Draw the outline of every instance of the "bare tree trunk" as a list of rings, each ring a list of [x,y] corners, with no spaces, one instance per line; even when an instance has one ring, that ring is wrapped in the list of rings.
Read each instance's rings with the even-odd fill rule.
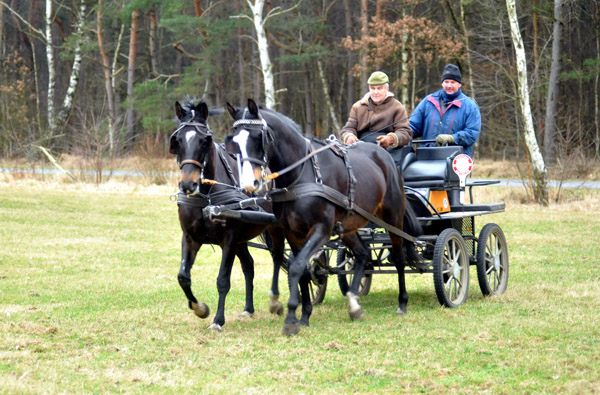
[[[125,29],[125,25],[122,23],[120,27],[119,33],[116,46],[112,64],[111,69],[111,75],[115,77],[116,69],[123,39]],[[113,92],[116,88],[116,78],[112,78],[112,84]]]
[[[514,0],[506,0],[508,15],[510,23],[512,40],[515,51],[518,79],[519,103],[520,103],[524,126],[525,143],[528,149],[530,161],[533,168],[533,178],[532,182],[534,199],[539,203],[543,205],[548,205],[548,194],[546,182],[546,170],[543,158],[536,139],[529,99],[529,90],[528,85],[526,59],[524,45],[520,32],[518,22],[516,8]]]
[[[361,0],[361,12],[360,16],[361,26],[361,38],[363,42],[368,35],[368,0]],[[367,85],[367,52],[366,48],[361,50],[360,57],[360,62],[362,70],[361,73],[361,89]]]
[[[310,73],[307,69],[304,73],[304,80],[305,92],[304,96],[305,104],[305,125],[304,134],[308,137],[313,137],[314,133],[313,129],[314,123],[313,104],[311,90],[311,82]]]
[[[82,59],[82,44],[84,41],[84,33],[83,29],[85,20],[86,5],[84,0],[80,0],[79,4],[79,8],[77,16],[76,40],[74,52],[74,58],[68,88],[61,108],[57,118],[56,125],[57,129],[62,129],[67,123],[73,107],[73,103],[78,86]]]
[[[327,106],[329,110],[329,115],[332,121],[335,130],[337,135],[341,129],[341,123],[337,118],[336,113],[329,94],[327,80],[323,68],[321,60],[317,60],[317,64],[320,78],[323,89],[324,96]]]
[[[560,68],[560,53],[562,30],[562,0],[554,0],[554,20],[551,70],[548,91],[546,106],[544,142],[544,146],[546,162],[553,163],[556,161],[556,145],[555,132],[556,112],[558,97],[558,88]]]
[[[4,5],[0,4],[0,57],[4,57],[5,53],[4,32]]]
[[[55,112],[54,99],[55,93],[56,75],[54,57],[52,30],[53,15],[52,8],[52,0],[46,0],[46,10],[45,17],[46,27],[45,32],[48,73],[47,109],[47,119],[49,131],[49,138],[52,138],[55,131]]]
[[[346,51],[347,55],[347,86],[346,105],[348,112],[356,99],[354,97],[355,93],[354,77],[352,72],[352,68],[354,65],[354,55],[353,51],[348,50]],[[351,36],[352,17],[351,16],[350,9],[349,0],[344,0],[345,24],[345,34],[347,38]]]
[[[467,0],[460,0],[460,17],[459,21],[464,38],[466,56],[467,74],[468,79],[469,83],[469,94],[474,101],[476,97],[476,92],[473,77],[473,72],[471,56],[470,41],[470,35],[468,31],[466,26],[465,13],[465,3],[467,3]]]
[[[238,64],[239,90],[239,103],[244,103],[244,100],[247,99],[246,90],[246,79],[245,77],[246,73],[246,69],[244,59],[244,44],[242,38],[243,34],[242,29],[239,25],[237,28]],[[239,12],[240,5],[239,0],[235,2],[235,9],[236,13]]]
[[[126,143],[129,147],[132,143],[134,138],[134,130],[135,118],[133,102],[134,100],[133,89],[135,78],[135,68],[138,45],[138,37],[140,12],[137,9],[132,12],[131,17],[130,38],[129,49],[128,66],[127,91],[128,107],[126,113],[127,132],[126,133]]]
[[[596,65],[596,75],[594,81],[594,102],[595,146],[595,154],[596,158],[600,158],[600,108],[599,97],[600,93],[599,90],[600,68],[600,26],[597,26],[600,22],[599,14],[600,8],[597,3],[594,3],[595,12],[596,36],[596,58],[597,56]]]
[[[252,21],[253,21],[257,37],[257,43],[261,64],[261,68],[263,76],[265,99],[265,103],[266,107],[274,109],[276,102],[275,97],[274,76],[273,78],[272,64],[269,56],[268,47],[268,43],[266,33],[264,26],[268,16],[263,18],[263,10],[265,2],[264,0],[254,0],[253,4],[251,0],[246,0],[252,12]]]
[[[149,12],[149,47],[151,66],[151,73],[154,75],[158,75],[158,63],[156,39],[158,26],[157,21],[156,11],[152,8]]]
[[[99,50],[102,58],[105,83],[105,88],[107,96],[107,103],[109,115],[108,119],[109,129],[109,147],[111,156],[115,155],[115,123],[116,117],[114,101],[114,93],[112,87],[112,76],[110,68],[109,59],[106,52],[104,44],[102,28],[102,16],[103,8],[102,6],[103,0],[98,0],[97,19],[97,35]]]

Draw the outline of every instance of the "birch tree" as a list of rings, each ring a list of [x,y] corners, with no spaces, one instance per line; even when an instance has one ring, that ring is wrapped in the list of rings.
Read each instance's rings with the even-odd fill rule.
[[[552,56],[552,60],[546,106],[545,126],[544,137],[544,146],[545,158],[548,163],[553,163],[556,159],[555,126],[556,126],[556,113],[558,97],[558,84],[560,76],[561,41],[562,33],[562,0],[554,0],[554,16],[553,33]]]
[[[76,29],[76,39],[74,53],[73,64],[69,81],[69,85],[66,93],[63,102],[55,124],[56,129],[59,130],[65,126],[71,113],[73,106],[75,96],[79,83],[79,77],[83,55],[82,54],[82,46],[85,39],[84,29],[86,8],[85,0],[79,0],[79,8],[77,16]]]
[[[263,9],[265,4],[265,0],[255,0],[254,3],[250,0],[246,0],[252,15],[250,19],[252,20],[256,34],[256,43],[258,48],[261,65],[261,70],[263,75],[263,79],[265,98],[265,103],[268,108],[275,109],[275,90],[273,73],[273,69],[268,50],[268,43],[265,29],[265,25],[269,18],[277,13],[273,11],[280,9],[277,7],[272,10],[263,18]]]
[[[45,31],[46,49],[48,73],[47,107],[47,112],[48,124],[50,132],[50,138],[52,137],[52,133],[56,130],[54,101],[55,97],[56,73],[55,69],[54,54],[52,31],[53,14],[52,9],[52,0],[46,0],[45,20],[46,24]]]
[[[292,7],[284,10],[279,7],[272,8],[263,18],[263,12],[265,4],[265,0],[245,0],[251,12],[251,16],[245,15],[239,15],[234,17],[248,19],[252,21],[256,35],[256,42],[259,54],[263,79],[266,107],[274,109],[276,104],[274,79],[273,72],[273,68],[269,53],[269,48],[265,26],[269,19],[291,11],[299,6],[301,1]]]
[[[528,151],[531,164],[533,169],[532,185],[534,200],[541,204],[547,205],[548,201],[548,194],[546,182],[546,170],[544,160],[537,143],[529,99],[529,94],[526,59],[524,45],[520,32],[517,16],[516,8],[514,0],[506,0],[512,40],[515,51],[518,79],[517,83],[518,87],[518,99],[523,117],[525,141]]]

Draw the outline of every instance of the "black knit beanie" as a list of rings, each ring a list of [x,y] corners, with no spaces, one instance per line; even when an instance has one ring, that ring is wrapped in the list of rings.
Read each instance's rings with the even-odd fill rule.
[[[447,79],[450,79],[462,84],[462,78],[461,73],[457,65],[451,64],[447,64],[444,69],[441,79],[442,82]]]

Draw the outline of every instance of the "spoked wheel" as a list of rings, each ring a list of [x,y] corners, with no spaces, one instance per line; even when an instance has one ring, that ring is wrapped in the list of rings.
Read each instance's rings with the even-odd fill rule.
[[[354,269],[355,260],[352,251],[345,247],[337,249],[337,268],[347,271],[353,271]],[[337,276],[340,290],[343,296],[346,296],[355,274],[338,274]],[[366,296],[370,290],[372,279],[372,274],[365,274],[363,277],[359,286],[359,296]]]
[[[500,227],[493,223],[488,223],[482,229],[479,236],[477,250],[477,272],[479,285],[484,296],[490,296],[504,293],[507,287],[509,272],[509,261],[507,245],[505,237]]]
[[[323,254],[320,255],[321,251],[314,255],[309,265],[309,270],[311,277],[309,284],[310,297],[312,306],[317,305],[323,302],[326,293],[327,285],[327,275],[321,275],[316,273],[322,263],[327,265],[331,256],[331,251],[323,250]],[[293,258],[293,254],[288,250],[286,250],[281,268],[288,274],[289,264]],[[318,262],[318,260],[326,260],[322,262]]]
[[[440,303],[444,306],[453,308],[461,305],[467,298],[469,283],[469,259],[465,243],[461,234],[454,227],[443,230],[436,240],[432,262],[433,270],[434,285],[437,297]]]
[[[311,276],[311,280],[309,284],[312,306],[317,305],[323,302],[327,288],[327,274],[319,274],[320,269],[328,267],[333,249],[323,249],[313,256],[310,263],[309,270]]]

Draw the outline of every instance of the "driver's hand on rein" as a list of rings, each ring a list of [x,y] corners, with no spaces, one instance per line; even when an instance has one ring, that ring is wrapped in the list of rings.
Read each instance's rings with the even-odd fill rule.
[[[386,148],[394,144],[394,138],[389,135],[382,135],[384,136],[379,136],[376,138],[377,142],[377,144],[384,148]]]
[[[454,144],[455,141],[453,135],[449,134],[441,134],[436,137],[436,146],[442,146],[452,144]]]
[[[344,141],[343,141],[345,145],[350,145],[358,141],[358,139],[354,134],[350,133],[349,133],[344,137]]]

